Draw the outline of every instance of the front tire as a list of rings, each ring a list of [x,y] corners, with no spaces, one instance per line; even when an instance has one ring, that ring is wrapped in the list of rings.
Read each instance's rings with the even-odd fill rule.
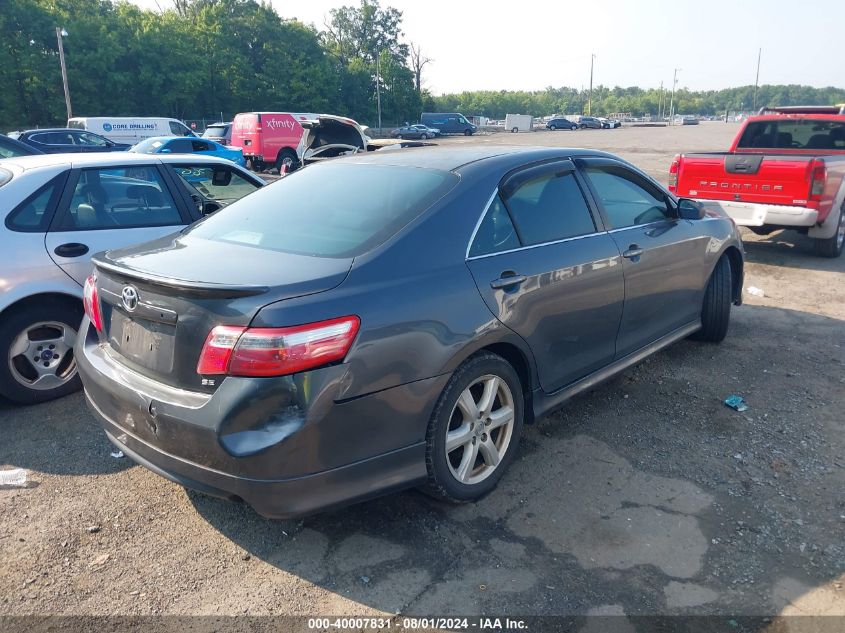
[[[472,130],[468,129],[467,128],[464,132],[464,135],[467,136],[472,136],[473,132]]]
[[[455,372],[444,389],[432,414],[426,434],[426,461],[428,480],[425,491],[435,497],[457,503],[477,500],[487,494],[495,487],[514,458],[521,434],[524,416],[524,400],[521,382],[512,366],[502,358],[492,353],[480,353],[465,361]]]
[[[556,125],[553,124],[549,126],[549,129],[553,131],[557,129]]]
[[[845,206],[839,211],[839,218],[836,231],[830,238],[814,240],[814,250],[816,254],[823,257],[834,258],[839,257],[842,253],[845,246]]]
[[[730,262],[727,256],[723,255],[718,262],[710,278],[705,292],[701,315],[702,328],[691,337],[705,342],[720,343],[726,336],[729,324],[732,299],[732,272]]]
[[[55,300],[50,303],[45,302],[31,303],[19,309],[13,309],[0,324],[0,395],[20,404],[33,404],[47,401],[67,395],[82,388],[73,353],[73,346],[83,314],[81,305],[73,305],[70,301]]]

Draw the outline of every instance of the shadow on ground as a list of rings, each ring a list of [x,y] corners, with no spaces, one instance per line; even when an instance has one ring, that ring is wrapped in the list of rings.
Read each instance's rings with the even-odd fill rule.
[[[523,613],[575,615],[609,610],[632,615],[667,614],[773,615],[798,603],[813,587],[823,590],[845,571],[845,552],[839,534],[845,512],[841,373],[817,375],[817,366],[843,366],[844,321],[787,310],[747,306],[737,310],[728,340],[720,347],[684,341],[568,404],[563,410],[526,430],[518,459],[495,491],[480,503],[457,507],[445,505],[412,491],[294,522],[268,522],[244,507],[189,492],[192,504],[214,528],[265,563],[328,590],[327,610],[351,602],[390,613],[443,614]],[[752,406],[744,415],[727,408],[721,401],[733,392],[743,394]],[[835,596],[825,609],[843,611],[843,599]],[[234,589],[231,606],[244,597]]]

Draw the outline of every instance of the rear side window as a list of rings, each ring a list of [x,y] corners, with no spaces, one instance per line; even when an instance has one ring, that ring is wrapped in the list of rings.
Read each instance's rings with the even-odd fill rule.
[[[499,195],[496,195],[476,232],[475,237],[469,251],[469,256],[473,257],[502,252],[519,248],[521,244],[509,215]]]
[[[7,217],[5,223],[10,230],[24,232],[46,232],[52,215],[51,211],[57,202],[66,174],[62,174],[52,180],[30,196],[14,209]],[[2,180],[4,170],[0,170],[0,184]]]
[[[195,225],[188,232],[190,236],[217,241],[239,243],[265,249],[314,256],[344,258],[357,256],[386,241],[454,187],[459,179],[454,173],[437,170],[388,165],[375,165],[337,162],[319,164],[296,172],[273,184],[262,188]]]
[[[569,172],[559,173],[550,172],[528,181],[521,185],[505,200],[523,246],[539,244],[583,235],[595,232],[595,226],[587,204],[573,173]]]
[[[190,140],[186,139],[179,139],[171,141],[166,144],[165,148],[169,150],[173,153],[193,153],[193,146]]]

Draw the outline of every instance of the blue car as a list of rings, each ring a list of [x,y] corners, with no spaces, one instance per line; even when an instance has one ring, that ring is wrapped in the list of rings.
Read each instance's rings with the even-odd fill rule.
[[[196,154],[216,157],[229,160],[243,167],[247,166],[241,148],[227,147],[207,139],[184,137],[169,137],[164,136],[148,138],[131,147],[130,152],[150,154],[164,153],[185,154]]]

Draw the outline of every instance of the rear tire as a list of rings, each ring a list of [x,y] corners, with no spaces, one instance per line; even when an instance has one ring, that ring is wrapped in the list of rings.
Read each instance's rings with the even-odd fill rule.
[[[424,491],[435,497],[457,503],[477,500],[487,494],[495,487],[514,458],[518,446],[524,419],[524,399],[521,382],[513,367],[502,358],[492,353],[479,353],[466,361],[456,370],[444,389],[431,416],[426,435],[426,461],[428,481]]]
[[[283,165],[288,164],[287,173],[290,173],[297,170],[301,166],[295,152],[289,149],[285,149],[279,152],[275,166],[280,172]]]
[[[710,278],[705,292],[701,315],[702,328],[691,337],[697,340],[715,343],[721,342],[726,336],[729,324],[732,299],[732,272],[729,258],[724,254],[718,262]]]
[[[72,348],[83,314],[81,303],[75,305],[68,299],[30,303],[17,309],[12,308],[0,323],[0,395],[20,404],[33,404],[47,401],[67,395],[81,388],[81,381],[78,374]],[[41,379],[40,386],[35,382]]]
[[[833,258],[839,257],[842,253],[845,246],[845,205],[839,212],[839,219],[835,234],[828,239],[814,239],[814,250],[817,255],[822,257]]]

